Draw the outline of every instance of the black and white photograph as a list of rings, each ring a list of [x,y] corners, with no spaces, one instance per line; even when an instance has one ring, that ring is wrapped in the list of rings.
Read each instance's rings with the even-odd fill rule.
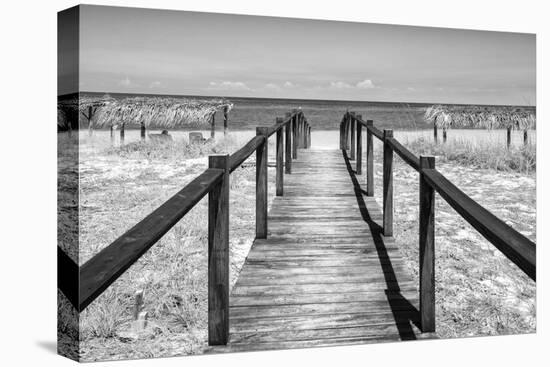
[[[122,7],[80,5],[58,12],[57,170],[58,178],[58,354],[83,362],[303,348],[536,333],[537,156],[536,34]]]

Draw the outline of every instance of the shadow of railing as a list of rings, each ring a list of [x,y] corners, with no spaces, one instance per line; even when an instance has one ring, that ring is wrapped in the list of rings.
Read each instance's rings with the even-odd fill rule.
[[[352,181],[359,208],[363,219],[368,226],[372,235],[374,243],[387,286],[385,293],[393,315],[401,340],[413,340],[417,338],[410,323],[412,323],[420,329],[420,317],[419,310],[413,305],[401,294],[401,290],[390,258],[383,239],[383,228],[373,220],[369,213],[363,197],[366,193],[362,188],[356,177],[355,172],[352,168],[346,150],[342,151],[346,167]]]

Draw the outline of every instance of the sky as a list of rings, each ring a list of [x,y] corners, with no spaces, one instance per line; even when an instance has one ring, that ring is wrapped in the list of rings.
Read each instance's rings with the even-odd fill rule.
[[[524,34],[343,22],[159,10],[90,6],[82,6],[80,13],[80,91],[283,98],[442,103],[510,104],[535,104],[536,66],[536,40],[534,34]]]

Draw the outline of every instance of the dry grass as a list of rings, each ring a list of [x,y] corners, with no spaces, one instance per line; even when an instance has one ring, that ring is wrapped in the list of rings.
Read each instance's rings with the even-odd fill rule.
[[[536,332],[536,284],[531,280],[465,221],[441,197],[436,196],[435,224],[436,262],[436,322],[438,335],[443,338],[530,333]],[[532,240],[536,242],[536,184],[534,175],[522,173],[512,169],[502,170],[492,163],[479,158],[461,161],[459,165],[451,158],[441,159],[443,154],[437,158],[436,168],[467,194],[502,220]],[[394,235],[414,278],[418,283],[418,173],[396,157],[394,168]],[[375,144],[375,197],[381,205],[382,172],[381,144]],[[424,141],[411,148],[417,152],[427,146]],[[399,140],[407,140],[405,136]]]
[[[202,353],[207,343],[207,199],[203,199],[151,249],[80,315],[81,356],[84,361],[169,356]],[[206,168],[208,154],[233,152],[245,143],[240,136],[230,136],[198,146],[188,146],[185,139],[177,139],[171,144],[158,144],[137,142],[118,147],[90,150],[82,149],[80,168],[80,260],[81,264],[118,237],[174,194]],[[235,281],[254,237],[255,168],[239,168],[231,175],[230,212],[230,282]],[[149,321],[145,331],[138,334],[132,333],[132,316],[134,295],[137,290],[143,290]],[[274,189],[270,184],[270,198]],[[274,177],[270,171],[270,181]]]
[[[480,169],[490,169],[498,171],[515,172],[526,174],[533,174],[536,170],[536,146],[531,144],[518,146],[513,146],[509,149],[504,145],[499,142],[481,144],[462,139],[453,139],[446,142],[436,144],[433,139],[420,137],[420,138],[404,143],[408,148],[416,154],[433,155],[437,156],[438,162],[451,162],[459,164],[466,167],[470,167]]]

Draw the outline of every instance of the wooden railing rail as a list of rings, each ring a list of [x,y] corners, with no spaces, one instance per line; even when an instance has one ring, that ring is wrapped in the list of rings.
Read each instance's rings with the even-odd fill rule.
[[[422,332],[435,332],[435,226],[434,222],[435,208],[435,191],[439,194],[454,210],[534,281],[536,281],[536,244],[495,216],[468,196],[435,169],[435,158],[430,156],[416,156],[393,137],[393,130],[382,131],[373,126],[372,120],[363,121],[360,115],[346,111],[340,124],[340,149],[345,150],[351,149],[349,156],[355,158],[353,142],[355,138],[348,136],[349,132],[354,133],[354,125],[366,127],[367,196],[374,195],[373,145],[372,136],[376,136],[383,144],[383,235],[393,236],[393,155],[394,151],[405,162],[419,173],[419,238],[420,321]],[[361,136],[361,129],[357,129],[357,166],[356,173],[361,174],[362,147]]]
[[[209,167],[180,191],[141,221],[81,266],[74,262],[62,249],[58,247],[58,268],[59,288],[79,312],[85,309],[196,205],[208,193],[208,325],[210,345],[223,345],[227,343],[229,330],[229,175],[256,151],[256,238],[265,238],[267,234],[267,189],[268,139],[272,134],[276,134],[276,196],[283,196],[283,165],[287,166],[286,173],[291,173],[292,148],[297,149],[299,141],[303,148],[309,147],[311,128],[301,110],[295,110],[281,118],[277,118],[275,125],[268,127],[257,127],[256,136],[231,155],[209,155]],[[286,148],[283,147],[283,128],[286,139]],[[283,148],[286,153],[286,159],[283,163]]]

